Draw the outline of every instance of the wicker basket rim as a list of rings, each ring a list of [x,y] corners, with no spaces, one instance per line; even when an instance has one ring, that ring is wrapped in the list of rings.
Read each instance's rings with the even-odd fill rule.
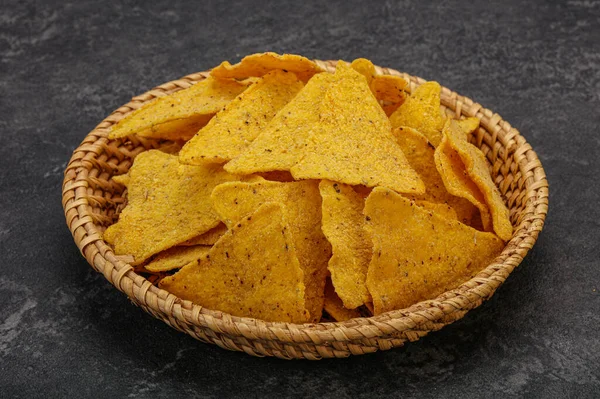
[[[518,154],[521,159],[517,167],[521,174],[530,176],[525,182],[524,211],[526,215],[500,255],[489,265],[474,277],[457,288],[446,292],[434,299],[420,302],[405,309],[395,310],[376,316],[331,323],[299,324],[263,321],[251,318],[234,316],[193,304],[154,286],[143,277],[134,272],[132,266],[120,260],[103,240],[100,231],[94,222],[86,194],[88,170],[94,167],[92,160],[101,151],[95,142],[107,139],[108,127],[145,102],[169,92],[187,87],[194,82],[206,78],[209,72],[199,72],[161,85],[141,95],[134,97],[132,101],[116,110],[96,127],[75,151],[65,171],[62,198],[67,223],[83,256],[117,288],[127,294],[135,303],[146,305],[155,316],[169,322],[207,328],[219,333],[256,340],[278,340],[297,344],[306,343],[344,342],[391,337],[405,331],[421,329],[428,331],[438,329],[436,322],[455,312],[465,312],[480,305],[482,298],[487,299],[521,261],[535,242],[543,227],[547,212],[548,184],[541,163],[531,147],[520,134],[498,115],[467,98],[444,87],[442,91],[442,104],[459,115],[476,116],[481,120],[481,126],[494,138],[492,142],[500,141],[502,145],[489,148],[496,156],[506,161],[510,155]],[[423,83],[423,79],[388,68],[376,67],[379,73],[401,76],[409,81],[411,89]],[[315,61],[330,72],[337,61]]]

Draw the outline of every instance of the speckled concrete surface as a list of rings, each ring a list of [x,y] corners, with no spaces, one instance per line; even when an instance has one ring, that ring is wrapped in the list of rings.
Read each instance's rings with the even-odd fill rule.
[[[376,2],[280,3],[165,1],[159,2],[125,1],[112,6],[95,1],[60,2],[23,0],[0,2],[0,369],[0,397],[337,397],[383,397],[387,396],[468,398],[485,397],[600,397],[600,138],[600,2],[588,0],[561,2],[532,1],[478,2]],[[351,359],[310,362],[258,359],[199,343],[143,313],[90,268],[78,252],[65,224],[60,201],[62,172],[74,148],[92,128],[112,110],[152,86],[250,53],[267,50],[294,52],[321,59],[367,57],[380,64],[436,80],[496,111],[522,132],[540,156],[550,181],[550,212],[544,232],[527,258],[491,300],[455,324],[403,348]]]

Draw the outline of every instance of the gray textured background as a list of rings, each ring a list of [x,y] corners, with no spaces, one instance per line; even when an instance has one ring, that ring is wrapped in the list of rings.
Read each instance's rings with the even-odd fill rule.
[[[367,397],[401,395],[407,397],[600,397],[600,177],[600,100],[600,2],[589,0],[561,2],[530,1],[482,2],[366,2],[293,3],[164,1],[160,2],[121,1],[113,6],[89,0],[74,2],[0,1],[0,338],[0,397],[65,397],[280,396]],[[199,343],[145,314],[90,268],[78,252],[65,225],[60,202],[62,172],[74,148],[100,120],[131,97],[161,83],[247,54],[266,50],[298,53],[320,59],[368,57],[378,64],[436,80],[494,110],[520,130],[540,156],[550,181],[550,211],[544,231],[532,252],[491,300],[456,324],[397,350],[348,359],[316,362],[258,359]]]

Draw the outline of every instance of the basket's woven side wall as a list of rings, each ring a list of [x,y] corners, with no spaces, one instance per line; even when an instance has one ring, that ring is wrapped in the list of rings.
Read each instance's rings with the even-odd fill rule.
[[[90,264],[135,303],[154,316],[202,341],[216,344],[226,349],[242,351],[252,355],[315,359],[368,353],[400,346],[407,341],[413,341],[458,319],[490,297],[519,263],[534,243],[542,228],[547,210],[547,183],[543,169],[536,155],[521,135],[499,116],[477,104],[444,88],[442,94],[443,105],[448,115],[475,116],[481,120],[481,127],[470,140],[483,150],[490,162],[492,175],[508,203],[516,233],[500,256],[471,280],[433,300],[421,302],[406,309],[389,312],[375,317],[350,320],[346,322],[299,325],[284,323],[269,323],[254,319],[236,317],[194,305],[154,286],[113,253],[101,238],[102,231],[116,220],[116,216],[124,204],[124,187],[114,183],[110,177],[127,172],[137,154],[155,148],[170,152],[178,151],[179,145],[169,142],[133,137],[126,140],[107,140],[108,128],[133,110],[156,98],[187,87],[206,77],[208,73],[197,73],[160,86],[134,99],[114,112],[93,130],[76,150],[65,172],[63,187],[63,204],[67,223],[81,252]],[[412,89],[424,81],[390,69],[378,68],[381,73],[400,75],[409,81]],[[336,63],[317,61],[331,71]]]

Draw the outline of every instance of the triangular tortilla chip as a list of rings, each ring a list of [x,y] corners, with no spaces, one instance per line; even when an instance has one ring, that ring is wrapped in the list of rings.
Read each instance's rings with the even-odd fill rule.
[[[290,228],[281,204],[271,203],[262,206],[227,232],[212,248],[205,258],[186,266],[174,275],[163,279],[159,286],[183,299],[188,300],[210,309],[223,311],[235,316],[252,317],[267,321],[272,321],[302,323],[308,321],[308,315],[305,309],[303,276],[290,232]]]
[[[374,65],[371,61],[363,58],[359,58],[354,60],[350,65],[350,67],[365,77],[370,88],[376,99],[388,103],[394,103],[383,106],[387,116],[391,115],[390,111],[394,106],[393,110],[397,109],[405,100],[406,96],[404,90],[407,84],[406,80],[398,76],[390,75],[378,75]]]
[[[158,98],[130,114],[113,126],[108,138],[112,139],[125,137],[134,134],[144,137],[173,140],[188,140],[201,128],[206,125],[215,113],[219,111],[248,87],[246,82],[242,83],[232,80],[219,80],[208,78],[187,88],[166,96]]]
[[[363,227],[364,223],[363,211],[365,202],[362,196],[356,193],[351,186],[326,180],[322,180],[319,186],[322,199],[322,230],[332,247],[332,256],[328,264],[328,268],[331,273],[331,279],[337,293],[343,302],[345,307],[349,309],[354,309],[371,300],[366,284],[366,277],[372,251],[372,244]]]
[[[366,201],[365,212],[366,228],[373,240],[373,257],[368,270],[367,284],[373,299],[375,315],[395,309],[402,309],[422,300],[432,299],[446,291],[455,288],[473,276],[492,261],[502,250],[504,243],[492,233],[481,232],[454,220],[447,219],[432,213],[390,190],[379,187],[374,189]]]
[[[397,142],[402,149],[410,164],[424,182],[426,190],[425,194],[417,196],[414,198],[429,201],[434,203],[447,204],[453,208],[459,221],[464,223],[473,227],[473,220],[479,218],[478,213],[478,209],[470,202],[463,198],[450,194],[446,188],[440,174],[436,168],[435,157],[435,148],[427,139],[424,135],[409,127],[400,127],[393,130]]]
[[[475,183],[467,175],[466,168],[458,153],[451,148],[446,140],[442,140],[441,144],[436,148],[435,155],[436,167],[448,192],[455,196],[466,199],[479,210],[483,230],[488,231],[492,231],[493,229],[491,216],[483,195]]]
[[[475,117],[469,117],[465,119],[455,120],[453,121],[458,125],[459,129],[455,129],[458,136],[458,132],[462,132],[462,135],[459,135],[462,141],[468,141],[469,136],[476,130],[480,127],[480,120]]]
[[[181,246],[185,246],[208,245],[212,245],[217,242],[220,237],[227,231],[227,227],[223,223],[219,223],[216,227],[210,230],[205,233],[176,245]]]
[[[394,113],[390,116],[390,120],[393,127],[407,126],[415,129],[424,135],[433,145],[437,147],[441,140],[441,132],[445,122],[445,118],[440,109],[441,99],[440,100],[441,86],[436,82],[427,82],[417,87],[414,91]]]
[[[376,78],[376,72],[374,64],[370,60],[363,58],[358,58],[353,61],[350,65],[351,68],[362,75],[366,78],[368,84],[371,85],[372,81]],[[344,61],[338,61],[338,63],[342,63]]]
[[[391,102],[396,104],[405,102],[406,97],[404,90],[407,85],[407,83],[402,77],[391,75],[377,75],[370,84],[371,89],[377,99],[378,100]]]
[[[372,94],[363,76],[341,62],[336,69],[336,81],[331,84],[321,105],[321,121],[313,127],[311,134],[304,150],[302,159],[290,170],[295,179],[326,179],[353,185],[384,186],[400,192],[418,194],[424,192],[424,186],[417,174],[411,167],[392,135],[389,120]]]
[[[231,173],[244,174],[259,172],[278,171],[288,171],[302,156],[310,131],[309,126],[319,123],[319,106],[329,85],[334,79],[333,74],[322,73],[313,77],[291,102],[281,109],[249,147],[237,157],[225,164],[224,168]]]
[[[442,203],[437,203],[431,202],[424,200],[414,200],[415,204],[425,209],[437,214],[442,217],[449,219],[455,220],[459,220],[456,211],[450,206],[446,204]]]
[[[493,229],[499,237],[506,241],[510,240],[513,230],[509,216],[509,211],[505,204],[499,191],[491,177],[485,155],[476,147],[467,141],[467,134],[478,126],[478,122],[477,118],[470,118],[464,121],[448,120],[444,128],[442,142],[445,147],[445,151],[455,151],[463,162],[467,176],[465,178],[471,180],[474,185],[478,188],[491,215]]]
[[[324,310],[330,315],[333,320],[339,322],[349,320],[355,318],[362,317],[359,311],[355,309],[349,309],[345,308],[343,303],[337,294],[330,280],[328,278],[325,289]]]
[[[129,183],[129,175],[130,174],[126,173],[125,174],[113,176],[112,179],[113,181],[126,187]]]
[[[310,313],[312,322],[318,322],[322,311],[324,286],[327,273],[327,264],[331,255],[331,247],[321,230],[321,200],[317,181],[311,181],[291,182],[287,183],[268,181],[254,183],[226,183],[215,188],[212,195],[213,204],[222,221],[230,228],[236,225],[240,219],[251,213],[262,204],[268,202],[277,202],[285,205],[286,218],[290,224],[290,229],[304,274],[306,290],[306,306]]]
[[[404,102],[400,102],[398,103],[384,103],[382,106],[383,109],[386,114],[386,116],[390,117],[403,103]]]
[[[182,163],[199,165],[209,163],[224,163],[235,157],[245,150],[266,126],[279,110],[284,106],[301,90],[304,85],[293,73],[284,72],[280,70],[275,70],[268,73],[231,102],[189,141],[184,145],[179,154],[179,158]]]
[[[219,217],[212,207],[210,197],[213,188],[223,182],[239,180],[239,177],[225,172],[218,166],[188,166],[179,164],[177,156],[171,155],[155,150],[149,150],[138,155],[129,171],[128,196],[128,204],[121,213],[117,223],[109,227],[105,233],[105,239],[112,244],[117,255],[129,254],[134,256],[136,265],[153,255],[206,232],[219,224]]]
[[[316,74],[323,71],[316,63],[302,56],[291,54],[284,54],[282,55],[271,52],[264,52],[250,55],[243,58],[240,63],[232,65],[227,61],[225,61],[211,71],[211,76],[221,79],[226,78],[230,78],[239,79],[249,77],[259,77],[264,75],[273,70],[277,69],[292,72],[298,76],[302,81],[307,81]]]
[[[204,257],[209,253],[212,246],[202,245],[184,247],[178,246],[170,248],[160,253],[150,262],[144,266],[147,271],[154,272],[163,272],[181,268]]]

